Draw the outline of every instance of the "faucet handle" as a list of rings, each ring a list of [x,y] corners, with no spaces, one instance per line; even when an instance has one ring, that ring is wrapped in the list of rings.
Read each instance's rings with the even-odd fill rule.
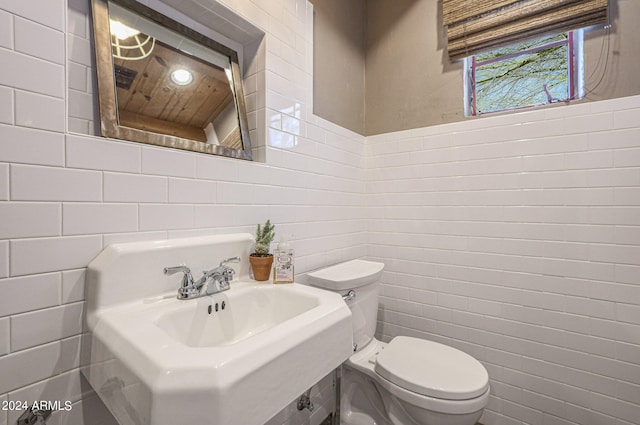
[[[192,287],[194,283],[193,277],[190,270],[188,266],[180,265],[182,266],[165,267],[163,271],[165,275],[172,275],[176,273],[180,272],[184,273],[181,286],[183,288]]]
[[[190,273],[190,271],[189,267],[182,265],[179,266],[167,267],[164,268],[164,274],[167,275],[171,275],[177,273],[177,272]]]
[[[219,266],[222,270],[222,274],[226,282],[230,282],[233,278],[235,274],[236,273],[234,269],[228,266],[226,266],[226,264],[231,263],[239,263],[242,259],[238,256],[234,256],[236,257],[231,257],[224,260],[220,262],[220,266]]]
[[[228,263],[239,263],[241,260],[242,259],[238,256],[234,256],[236,257],[231,257],[223,260],[219,263],[221,267],[227,264]]]

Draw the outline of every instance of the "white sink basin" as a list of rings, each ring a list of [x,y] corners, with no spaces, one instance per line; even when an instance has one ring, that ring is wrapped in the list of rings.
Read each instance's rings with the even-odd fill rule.
[[[83,373],[121,425],[169,425],[195,423],[202,425],[261,425],[349,357],[352,345],[351,313],[338,294],[299,284],[282,284],[258,283],[248,278],[248,256],[252,235],[242,234],[168,241],[113,245],[104,250],[90,265],[87,277],[87,322],[91,337],[90,359]],[[175,299],[180,278],[163,276],[162,267],[186,264],[194,271],[215,267],[222,259],[238,255],[244,260],[235,268],[240,279],[231,283],[231,290],[187,301]]]
[[[191,347],[214,347],[234,344],[272,328],[288,320],[319,306],[320,301],[318,297],[304,291],[297,285],[286,287],[271,285],[242,284],[236,283],[231,291],[211,297],[206,297],[195,302],[185,302],[175,300],[170,307],[165,303],[154,312],[157,316],[153,322],[174,340]],[[214,307],[218,304],[217,315]]]

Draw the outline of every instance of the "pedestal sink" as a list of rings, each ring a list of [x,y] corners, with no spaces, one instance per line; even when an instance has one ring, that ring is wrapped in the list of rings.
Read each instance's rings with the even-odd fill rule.
[[[350,311],[339,295],[300,284],[282,284],[258,283],[248,278],[248,255],[253,240],[248,233],[176,240],[110,245],[90,263],[87,275],[87,322],[91,341],[89,365],[82,369],[89,382],[121,425],[164,425],[187,424],[210,425],[261,425],[349,357],[352,345]],[[163,267],[185,264],[194,271],[214,268],[222,259],[239,255],[243,260],[235,267],[238,278],[228,291],[191,300],[175,299],[180,279],[162,274]]]

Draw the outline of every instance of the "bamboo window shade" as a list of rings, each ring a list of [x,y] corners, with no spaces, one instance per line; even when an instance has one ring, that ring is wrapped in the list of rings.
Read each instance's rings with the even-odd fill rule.
[[[607,22],[608,0],[442,0],[443,16],[443,24],[447,29],[449,58],[453,60],[465,57],[500,46],[547,33],[568,31]]]

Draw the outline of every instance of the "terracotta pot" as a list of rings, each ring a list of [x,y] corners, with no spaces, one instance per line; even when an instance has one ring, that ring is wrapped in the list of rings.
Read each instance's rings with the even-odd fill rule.
[[[273,258],[272,254],[261,256],[262,255],[250,254],[250,263],[252,267],[254,275],[254,279],[257,281],[264,281],[269,280],[271,273]]]

